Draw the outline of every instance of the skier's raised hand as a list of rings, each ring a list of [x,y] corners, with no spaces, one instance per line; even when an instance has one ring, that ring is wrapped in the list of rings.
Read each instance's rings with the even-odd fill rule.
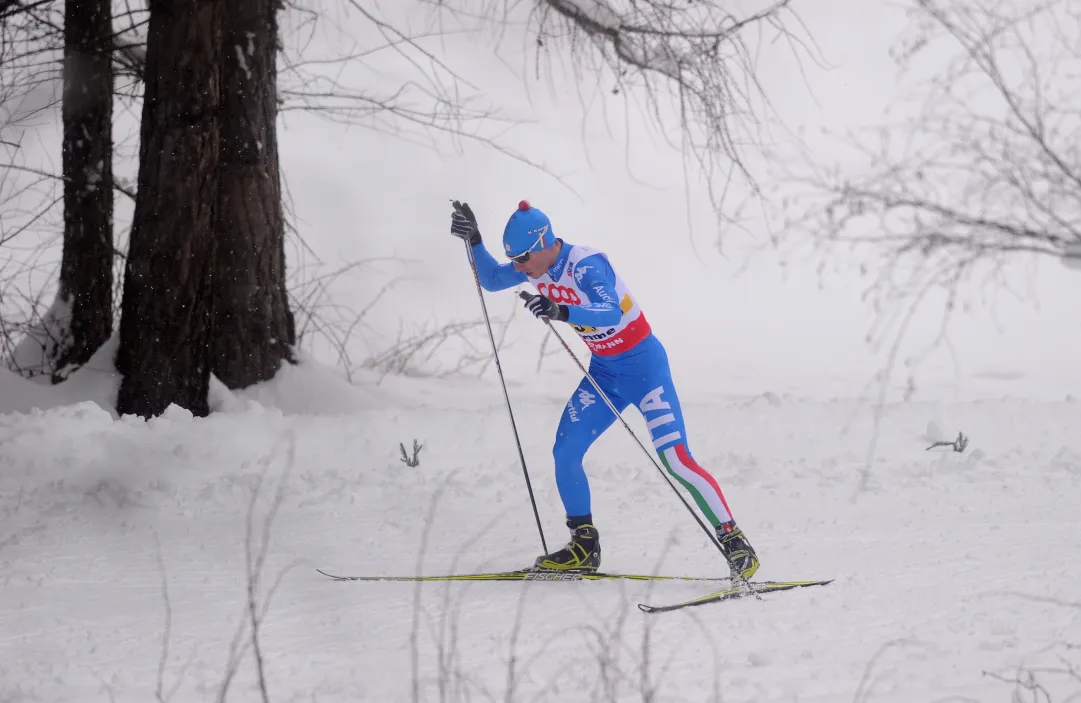
[[[469,242],[470,246],[475,246],[482,242],[476,218],[468,204],[455,200],[452,204],[454,208],[451,218],[451,224],[450,231],[452,235]]]

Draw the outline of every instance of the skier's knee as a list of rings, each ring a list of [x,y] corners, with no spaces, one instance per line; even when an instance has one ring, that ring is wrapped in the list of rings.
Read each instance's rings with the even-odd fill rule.
[[[552,448],[553,457],[556,467],[576,464],[580,463],[584,455],[580,448],[571,443],[564,440],[557,439]]]

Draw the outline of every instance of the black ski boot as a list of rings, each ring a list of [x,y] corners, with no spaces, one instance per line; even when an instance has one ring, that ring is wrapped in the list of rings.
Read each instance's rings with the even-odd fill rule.
[[[760,563],[753,548],[747,540],[741,529],[735,525],[735,521],[731,521],[717,526],[717,535],[721,549],[730,567],[731,576],[733,580],[749,580],[758,570]]]
[[[597,571],[600,565],[601,553],[598,529],[590,523],[571,528],[571,541],[563,548],[555,552],[537,558],[534,565],[534,569],[547,570],[570,571],[583,571],[592,572]]]

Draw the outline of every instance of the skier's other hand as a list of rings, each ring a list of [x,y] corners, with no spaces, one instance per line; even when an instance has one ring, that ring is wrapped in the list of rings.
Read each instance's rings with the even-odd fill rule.
[[[470,246],[475,246],[482,242],[476,218],[468,204],[454,200],[453,203],[454,211],[451,216],[451,222],[450,231],[452,235],[469,242]]]
[[[525,304],[526,309],[539,319],[566,321],[568,316],[569,310],[566,305],[558,304],[551,300],[539,294],[535,294],[529,298]]]

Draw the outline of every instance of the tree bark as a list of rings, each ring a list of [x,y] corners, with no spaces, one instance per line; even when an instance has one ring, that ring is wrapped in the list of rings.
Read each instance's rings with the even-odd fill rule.
[[[214,308],[211,370],[229,388],[239,388],[273,378],[283,360],[291,361],[295,334],[287,296],[285,276],[284,228],[276,131],[278,101],[276,62],[279,0],[232,0],[225,11],[221,69],[222,103],[220,171],[216,218],[217,246],[214,275]]]
[[[70,317],[60,321],[64,328],[51,364],[55,382],[65,367],[84,365],[112,333],[113,239],[112,111],[113,73],[109,50],[112,40],[111,0],[67,0],[65,6],[62,119],[63,125],[62,160],[64,212],[64,238],[58,297],[70,311]]]
[[[118,395],[117,411],[147,417],[160,414],[173,402],[199,416],[208,414],[214,232],[220,147],[219,115],[221,107],[220,69],[222,58],[221,24],[224,0],[152,0],[148,35],[137,198],[125,274],[117,368],[123,376]]]

